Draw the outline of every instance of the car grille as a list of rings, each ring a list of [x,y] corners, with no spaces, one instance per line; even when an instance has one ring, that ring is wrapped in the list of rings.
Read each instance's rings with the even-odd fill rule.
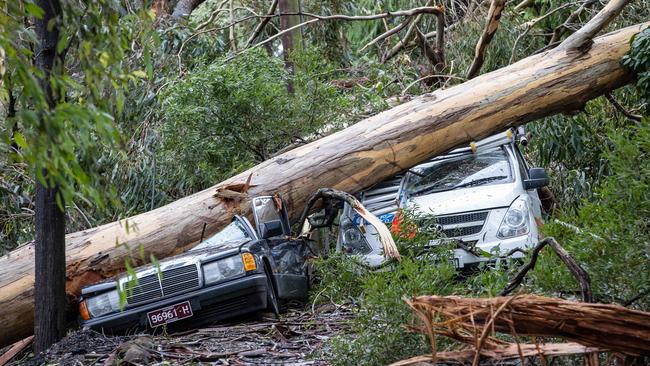
[[[436,223],[441,226],[441,232],[446,237],[450,238],[467,236],[477,234],[481,232],[487,218],[489,211],[483,211],[481,212],[477,212],[454,215],[441,216],[436,218]]]
[[[468,222],[483,221],[487,218],[488,212],[484,211],[485,212],[477,212],[465,214],[446,216],[437,217],[436,220],[437,224],[446,225],[459,224]]]
[[[201,287],[200,286],[198,268],[195,264],[180,267],[162,270],[160,279],[156,273],[138,278],[138,283],[131,289],[127,284],[123,285],[127,295],[127,304],[132,305],[138,304],[164,297],[170,296]]]
[[[479,233],[482,229],[483,225],[479,225],[481,226],[473,226],[442,230],[442,233],[447,237],[455,237],[466,236],[475,234]]]

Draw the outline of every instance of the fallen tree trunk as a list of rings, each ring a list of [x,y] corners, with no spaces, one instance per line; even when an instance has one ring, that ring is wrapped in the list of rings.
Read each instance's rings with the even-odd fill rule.
[[[514,64],[445,90],[430,93],[360,122],[344,130],[277,156],[251,169],[215,186],[154,210],[117,222],[66,235],[67,290],[71,297],[79,294],[81,286],[122,272],[129,255],[138,266],[152,255],[162,258],[188,250],[199,241],[205,223],[205,235],[210,235],[229,223],[233,212],[249,214],[250,196],[282,192],[292,219],[296,219],[310,195],[323,186],[354,193],[431,157],[449,150],[463,143],[482,138],[505,129],[556,113],[581,109],[587,101],[627,83],[631,79],[620,63],[620,59],[629,49],[629,39],[650,23],[625,28],[595,39],[591,48],[584,52],[570,51],[562,47],[524,59]],[[34,245],[26,245],[0,258],[0,307],[4,310],[0,315],[0,346],[31,335],[33,323]]]
[[[494,330],[512,334],[516,337],[524,335],[561,337],[586,346],[625,354],[633,356],[650,355],[650,313],[626,308],[620,305],[577,302],[531,295],[520,295],[512,297],[478,298],[466,298],[454,296],[420,296],[408,301],[409,305],[425,324],[420,331],[426,334],[440,334],[474,345],[480,352],[484,349],[492,350],[502,348],[501,340],[486,336]],[[482,335],[477,341],[477,334]],[[438,322],[433,320],[443,318]]]

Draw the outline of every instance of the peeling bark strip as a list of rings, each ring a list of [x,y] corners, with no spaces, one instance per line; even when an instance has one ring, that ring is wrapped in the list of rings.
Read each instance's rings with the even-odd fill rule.
[[[486,25],[484,30],[480,37],[475,49],[475,55],[467,74],[467,79],[471,79],[477,76],[484,62],[486,50],[494,35],[499,27],[501,15],[506,3],[506,0],[492,0],[486,21]]]
[[[139,258],[138,246],[142,245],[146,259],[151,253],[160,259],[184,251],[196,245],[206,222],[205,235],[211,235],[231,221],[225,203],[214,195],[219,188],[245,183],[252,174],[249,195],[236,204],[243,214],[250,214],[250,196],[280,192],[288,206],[290,218],[296,219],[311,194],[323,186],[353,193],[461,144],[549,115],[581,108],[587,101],[627,83],[631,76],[620,66],[620,58],[629,51],[631,37],[650,24],[645,23],[623,29],[598,38],[588,52],[578,55],[558,49],[526,58],[516,63],[448,89],[435,91],[360,122],[346,129],[277,156],[215,186],[159,208],[127,219],[129,231],[125,220],[66,235],[68,294],[77,295],[84,281],[72,286],[73,279],[91,271],[107,276],[123,270],[125,257],[131,252],[134,259]],[[0,258],[0,305],[5,311],[0,314],[0,346],[30,335],[33,322],[33,245],[26,245]]]
[[[599,349],[586,347],[577,343],[570,342],[568,343],[526,344],[513,344],[503,348],[499,348],[492,350],[481,350],[480,355],[481,361],[497,361],[516,360],[521,358],[536,357],[542,355],[547,357],[558,356],[581,355],[599,351]],[[460,363],[471,363],[475,356],[475,350],[469,350],[438,352],[436,354],[436,360],[441,363],[450,362],[455,364]],[[417,366],[432,365],[432,354],[428,354],[414,357],[393,363],[389,366]]]

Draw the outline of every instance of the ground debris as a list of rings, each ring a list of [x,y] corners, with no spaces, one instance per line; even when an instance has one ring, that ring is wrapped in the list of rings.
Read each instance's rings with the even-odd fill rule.
[[[215,365],[328,365],[323,347],[323,341],[341,332],[349,330],[349,322],[354,316],[353,311],[345,306],[338,306],[322,311],[317,307],[315,312],[291,309],[278,320],[262,316],[257,318],[244,319],[237,323],[223,324],[167,335],[156,335],[140,334],[117,336],[111,336],[92,331],[79,331],[72,333],[52,347],[42,359],[15,359],[10,365],[24,365],[57,364],[62,366],[83,365],[134,365],[157,364],[194,365],[207,363]]]

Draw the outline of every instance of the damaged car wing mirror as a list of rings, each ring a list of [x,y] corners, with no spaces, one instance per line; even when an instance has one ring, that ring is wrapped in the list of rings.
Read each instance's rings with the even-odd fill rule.
[[[550,180],[548,175],[543,168],[536,167],[529,169],[529,178],[523,181],[525,190],[530,190],[540,188],[549,185]]]
[[[271,221],[265,222],[260,225],[260,238],[266,239],[277,236],[280,236],[284,234],[283,226],[280,220]]]
[[[279,194],[275,196],[259,196],[254,198],[252,202],[253,213],[258,234],[260,238],[267,238],[275,236],[286,235],[290,235],[290,228],[286,208]]]

